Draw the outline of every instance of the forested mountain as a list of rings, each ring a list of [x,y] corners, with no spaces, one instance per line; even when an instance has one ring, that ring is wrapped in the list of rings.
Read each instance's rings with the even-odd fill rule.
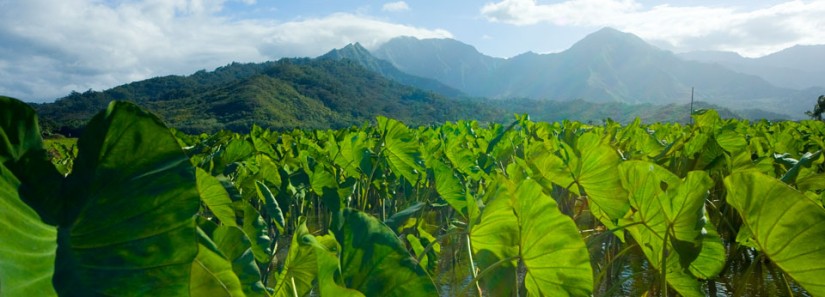
[[[203,70],[188,76],[166,76],[131,83],[100,92],[73,93],[52,103],[34,105],[47,127],[61,129],[67,134],[77,129],[94,114],[105,108],[110,100],[130,100],[156,113],[171,126],[189,132],[203,132],[224,129],[239,131],[247,130],[254,124],[277,129],[306,128],[339,128],[372,120],[379,115],[395,118],[410,124],[426,124],[468,118],[489,118],[493,116],[483,113],[489,109],[475,107],[480,103],[450,100],[441,95],[402,84],[384,77],[351,60],[317,59],[282,59],[282,60],[257,64],[231,64],[209,72]]]
[[[739,73],[719,65],[685,60],[670,52],[656,48],[634,35],[606,28],[589,35],[566,51],[552,54],[527,53],[507,59],[494,58],[483,55],[470,46],[454,40],[419,40],[408,37],[393,39],[372,52],[375,56],[388,61],[401,70],[415,75],[437,79],[470,95],[503,99],[517,97],[565,101],[579,99],[596,102],[651,103],[655,104],[682,103],[690,100],[691,86],[696,88],[704,101],[734,109],[756,108],[800,118],[814,103],[818,89],[800,91],[777,87],[756,76]]]

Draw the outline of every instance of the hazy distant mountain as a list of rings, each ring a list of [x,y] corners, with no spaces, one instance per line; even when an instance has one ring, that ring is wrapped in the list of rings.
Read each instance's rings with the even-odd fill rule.
[[[797,89],[803,89],[813,87],[825,87],[825,45],[810,45],[802,46],[798,45],[760,58],[746,58],[732,52],[704,51],[691,52],[679,54],[679,57],[690,60],[719,64],[738,72],[759,76],[776,86]]]
[[[322,59],[330,59],[337,60],[348,59],[356,62],[364,67],[385,77],[396,81],[402,84],[434,92],[452,98],[464,96],[462,92],[454,88],[448,86],[434,79],[417,76],[409,74],[400,70],[387,61],[376,58],[365,48],[358,43],[354,43],[340,49],[335,49],[317,58]]]
[[[796,118],[803,118],[803,112],[813,106],[819,89],[799,91],[774,86],[758,76],[743,74],[719,65],[685,60],[670,52],[654,47],[636,36],[609,28],[605,28],[589,35],[565,51],[553,54],[526,53],[509,59],[500,59],[483,55],[470,46],[450,39],[430,39],[420,40],[408,37],[393,39],[372,52],[374,56],[390,62],[400,70],[419,76],[432,78],[472,95],[499,99],[520,97],[540,99],[565,100],[583,99],[596,102],[652,103],[656,104],[683,103],[690,100],[691,86],[696,88],[697,99],[735,109],[759,108],[774,112],[788,114]]]
[[[477,90],[484,87],[479,83],[492,80],[496,69],[507,61],[503,59],[490,57],[482,54],[471,46],[452,39],[427,39],[421,40],[411,37],[399,37],[391,40],[372,52],[375,57],[388,61],[402,71],[418,76],[432,78],[472,95],[486,96]]]

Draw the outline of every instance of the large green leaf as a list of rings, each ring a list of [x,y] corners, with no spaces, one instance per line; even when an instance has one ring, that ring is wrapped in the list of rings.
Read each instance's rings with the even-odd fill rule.
[[[620,165],[623,186],[630,192],[630,202],[635,210],[631,218],[621,221],[625,225],[630,225],[627,229],[638,243],[647,258],[654,268],[665,271],[666,282],[683,296],[703,296],[700,285],[696,277],[709,278],[719,273],[723,267],[725,260],[724,248],[713,227],[704,215],[704,204],[707,191],[713,186],[713,182],[704,171],[691,171],[683,181],[666,169],[655,164],[642,161],[628,161]]]
[[[4,165],[20,182],[18,190],[21,194],[20,198],[38,213],[41,219],[51,225],[57,225],[63,204],[58,195],[63,178],[49,160],[48,154],[44,148],[35,111],[25,103],[11,98],[0,96],[0,164]]]
[[[630,207],[627,198],[627,193],[621,186],[619,178],[618,165],[621,160],[616,150],[608,145],[601,143],[598,135],[594,133],[588,133],[580,136],[574,149],[562,143],[559,153],[561,157],[552,152],[545,149],[537,149],[530,161],[531,167],[538,170],[543,176],[559,186],[567,188],[576,193],[580,192],[578,185],[583,189],[588,199],[592,204],[596,204],[601,213],[607,214],[606,218],[599,218],[607,224],[625,215]]]
[[[54,267],[57,233],[56,227],[43,223],[35,211],[23,202],[19,192],[20,182],[6,167],[0,164],[0,296],[57,296],[51,282]]]
[[[799,192],[774,178],[755,172],[736,172],[727,177],[724,182],[728,192],[727,200],[741,215],[743,222],[742,228],[747,228],[760,251],[807,290],[812,296],[825,296],[825,282],[822,277],[825,273],[825,245],[822,240],[825,236],[825,210]]]
[[[276,279],[276,283],[274,289],[274,296],[279,297],[306,296],[313,287],[313,282],[316,278],[318,266],[316,260],[315,249],[312,244],[313,239],[306,226],[306,221],[302,218],[294,233],[288,252],[287,257],[281,270]],[[337,271],[337,264],[335,267]]]
[[[486,292],[493,296],[512,296],[515,288],[516,278],[515,270],[517,265],[516,258],[519,254],[519,246],[520,236],[518,228],[518,219],[514,214],[514,210],[508,188],[500,182],[496,182],[487,188],[487,203],[481,214],[480,222],[471,229],[471,244],[475,259],[481,269],[486,269],[499,262],[499,267],[489,273],[482,280]]]
[[[78,155],[75,165],[64,186],[66,209],[58,230],[58,246],[54,280],[55,289],[62,295],[73,296],[119,295],[184,296],[189,295],[189,283],[191,266],[198,252],[198,247],[195,217],[199,204],[195,170],[168,129],[154,116],[129,103],[112,102],[106,111],[100,113],[89,122],[78,144]]]
[[[40,218],[55,223],[60,209],[55,195],[47,192],[59,190],[60,177],[49,161],[45,159],[40,131],[34,111],[26,104],[17,100],[0,96],[0,296],[52,296],[56,295],[51,283],[54,267],[57,233],[56,228],[45,223]],[[34,208],[40,208],[40,216]],[[43,182],[45,178],[52,182]],[[40,207],[31,206],[28,202]]]
[[[365,295],[359,291],[341,286],[336,280],[336,276],[340,270],[339,257],[340,247],[333,236],[328,234],[323,236],[315,237],[311,235],[305,235],[301,240],[313,247],[313,252],[316,257],[317,269],[318,273],[317,278],[321,296],[352,297],[364,297]]]
[[[234,272],[231,264],[225,257],[215,244],[199,229],[198,236],[200,243],[198,253],[191,267],[190,290],[191,296],[214,296],[241,297],[245,296],[238,278]]]
[[[348,176],[357,177],[361,175],[368,175],[371,171],[370,156],[368,138],[367,134],[361,131],[346,134],[341,141],[336,144],[331,150],[332,156],[335,163],[339,166],[344,169]]]
[[[393,173],[403,176],[406,180],[412,184],[416,184],[423,170],[420,165],[421,157],[418,144],[415,140],[406,126],[401,122],[383,117],[378,117],[378,128],[382,131],[384,141],[383,145],[384,147],[382,151]]]
[[[242,228],[247,237],[250,239],[252,252],[256,260],[260,263],[269,263],[272,251],[270,247],[272,240],[269,236],[268,229],[268,225],[258,211],[247,201],[239,201],[240,206],[239,209],[242,209],[243,215],[243,224]]]
[[[275,197],[268,187],[263,183],[259,181],[255,181],[258,198],[265,203],[265,208],[267,215],[276,225],[278,229],[282,232],[285,226],[285,222],[283,214],[281,209]]]
[[[232,207],[232,201],[228,193],[219,180],[201,168],[197,168],[196,172],[198,189],[201,199],[215,216],[219,219],[222,224],[229,226],[237,226],[234,209]]]
[[[333,229],[337,240],[341,245],[341,264],[343,280],[346,287],[355,289],[368,296],[434,296],[438,294],[434,284],[425,272],[408,252],[392,230],[372,216],[353,209],[343,209],[336,225]]]
[[[251,242],[239,227],[225,226],[218,226],[212,236],[215,244],[227,259],[231,261],[232,269],[237,276],[242,287],[243,291],[246,296],[268,296],[261,279],[261,274],[251,249]]]
[[[468,196],[463,185],[460,180],[456,177],[453,169],[440,161],[436,161],[432,164],[435,177],[435,183],[438,194],[454,209],[462,216],[469,219]]]
[[[479,262],[479,268],[483,270],[491,266],[490,260],[503,261],[515,257],[523,263],[527,271],[524,277],[524,284],[529,295],[538,296],[585,296],[591,294],[593,282],[589,256],[584,243],[572,219],[561,213],[552,197],[543,193],[540,185],[531,179],[525,179],[517,185],[503,179],[499,179],[500,184],[482,214],[481,221],[472,231],[471,235],[474,250]],[[498,275],[491,294],[498,296],[510,295],[516,283],[514,274],[508,284],[506,277]],[[510,273],[514,273],[514,263],[505,263],[504,269]]]

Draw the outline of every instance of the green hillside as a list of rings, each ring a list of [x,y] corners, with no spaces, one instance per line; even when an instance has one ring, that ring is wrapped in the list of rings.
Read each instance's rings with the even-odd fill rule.
[[[253,124],[276,129],[309,128],[340,128],[369,121],[380,115],[396,118],[412,124],[426,124],[466,118],[490,118],[489,109],[479,108],[476,103],[454,101],[437,94],[408,86],[392,81],[349,60],[317,59],[283,59],[278,61],[258,64],[242,64],[234,63],[211,72],[201,71],[191,75],[158,77],[117,87],[100,92],[73,93],[52,103],[34,105],[48,129],[67,134],[77,133],[85,121],[102,109],[112,100],[130,100],[156,113],[172,127],[191,133],[209,132],[225,129],[236,131],[247,131]]]

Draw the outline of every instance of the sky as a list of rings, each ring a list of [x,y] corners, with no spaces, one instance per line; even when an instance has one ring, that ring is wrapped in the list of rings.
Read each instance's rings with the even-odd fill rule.
[[[476,47],[481,53],[506,59],[525,52],[550,53],[563,51],[590,33],[606,26],[634,34],[659,47],[676,52],[699,50],[720,50],[736,52],[746,57],[759,57],[798,44],[825,44],[825,0],[791,1],[752,0],[718,1],[576,0],[547,1],[541,0],[494,0],[480,1],[456,0],[392,1],[323,0],[279,1],[253,0],[0,0],[0,94],[32,102],[48,102],[74,91],[103,90],[125,83],[165,75],[187,75],[199,70],[209,70],[234,62],[261,62],[288,57],[313,57],[357,41],[371,50],[397,35],[422,38],[453,38]]]

